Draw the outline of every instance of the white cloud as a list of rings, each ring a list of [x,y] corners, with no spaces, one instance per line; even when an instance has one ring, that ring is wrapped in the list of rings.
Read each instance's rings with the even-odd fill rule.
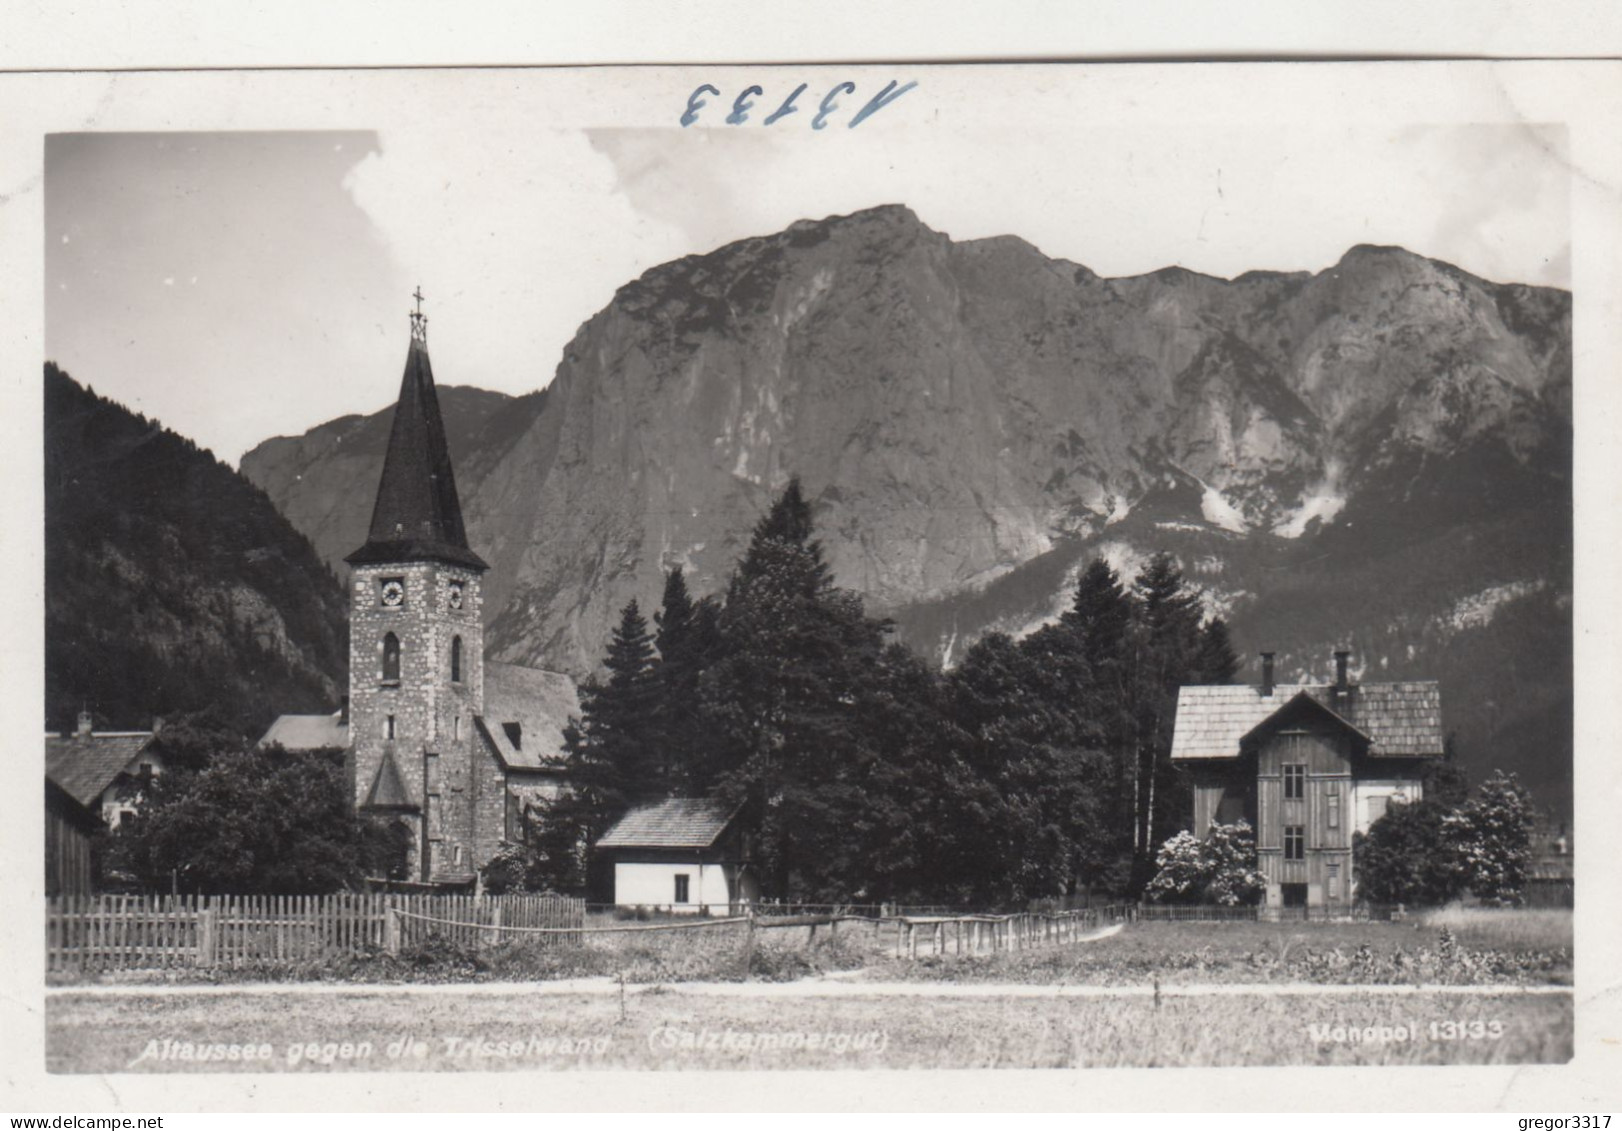
[[[621,286],[656,264],[790,224],[891,202],[908,204],[928,224],[960,240],[1011,233],[1106,275],[1140,274],[1172,263],[1226,277],[1253,269],[1322,270],[1357,243],[1396,243],[1496,280],[1568,285],[1569,241],[1565,170],[1556,134],[1517,126],[1298,130],[1290,134],[1251,126],[1175,126],[1152,131],[1040,123],[987,130],[834,131],[813,141],[744,128],[482,132],[451,119],[381,136],[381,148],[355,167],[344,184],[389,247],[404,286],[422,285],[444,381],[517,391],[547,384],[568,340]]]
[[[551,381],[563,347],[581,324],[610,301],[615,290],[642,271],[689,250],[680,235],[665,224],[637,213],[614,189],[614,170],[579,131],[536,131],[517,136],[491,136],[449,125],[401,135],[383,134],[380,149],[353,168],[344,185],[380,233],[407,285],[422,285],[436,360],[442,359],[443,382],[513,390],[534,388]]]

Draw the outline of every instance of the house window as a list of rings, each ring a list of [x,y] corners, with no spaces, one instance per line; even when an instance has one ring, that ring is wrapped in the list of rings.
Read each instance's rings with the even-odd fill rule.
[[[1287,764],[1283,766],[1284,796],[1285,800],[1298,800],[1303,798],[1306,773],[1306,766],[1302,764]]]
[[[1289,825],[1284,827],[1283,834],[1284,858],[1288,860],[1304,860],[1304,826],[1298,825]]]
[[[451,682],[462,682],[462,640],[460,636],[453,637],[451,649]]]
[[[1341,821],[1341,797],[1338,783],[1327,786],[1327,826],[1332,829],[1339,829]]]
[[[453,741],[460,741],[461,737],[461,716],[458,714],[453,716]]]
[[[394,633],[390,632],[386,634],[383,640],[382,665],[382,680],[386,683],[398,683],[400,679],[400,641]]]
[[[396,737],[396,719],[394,715],[390,714],[385,716],[384,727],[384,736],[386,740],[394,740]]]
[[[1327,876],[1328,898],[1332,900],[1337,900],[1341,898],[1340,875],[1339,865],[1331,864],[1327,866]]]
[[[689,902],[689,884],[690,876],[686,874],[677,874],[674,878],[674,903],[683,904]]]

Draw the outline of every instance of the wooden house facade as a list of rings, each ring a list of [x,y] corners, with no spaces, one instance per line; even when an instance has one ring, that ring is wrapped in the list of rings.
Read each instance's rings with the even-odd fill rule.
[[[1189,686],[1180,691],[1171,757],[1192,781],[1194,834],[1204,838],[1213,824],[1244,820],[1255,829],[1259,870],[1266,880],[1266,908],[1305,907],[1322,909],[1326,914],[1349,913],[1357,894],[1352,855],[1352,835],[1368,829],[1391,805],[1420,800],[1426,761],[1444,754],[1439,685],[1426,681],[1356,684],[1347,677],[1347,653],[1339,652],[1334,684],[1274,686],[1271,654],[1264,654],[1261,685]]]

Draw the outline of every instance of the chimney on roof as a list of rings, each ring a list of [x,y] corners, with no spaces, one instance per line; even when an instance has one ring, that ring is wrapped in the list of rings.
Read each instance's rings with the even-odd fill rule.
[[[1262,661],[1262,680],[1260,690],[1262,696],[1269,697],[1273,694],[1275,682],[1274,661],[1275,654],[1271,652],[1261,652],[1260,656]]]
[[[89,737],[93,732],[93,726],[91,713],[86,710],[82,710],[77,717],[77,728],[76,735],[79,737]]]
[[[162,716],[154,716],[151,728],[152,734],[155,736],[162,732],[164,725],[164,720]]]
[[[1346,650],[1337,650],[1334,654],[1336,665],[1336,678],[1335,689],[1338,694],[1343,694],[1349,690],[1348,669],[1348,663],[1350,652]]]

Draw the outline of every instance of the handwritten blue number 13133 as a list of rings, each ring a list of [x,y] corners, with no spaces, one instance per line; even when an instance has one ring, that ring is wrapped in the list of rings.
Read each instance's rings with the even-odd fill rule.
[[[853,115],[847,125],[854,128],[916,86],[915,80],[900,86],[893,79]],[[822,130],[827,126],[829,117],[841,108],[840,96],[856,94],[856,84],[847,81],[836,84],[824,96],[809,119],[812,130]],[[724,120],[727,125],[742,125],[750,119],[750,111],[757,106],[755,99],[765,94],[763,88],[752,84],[738,94]],[[708,83],[699,86],[690,95],[680,119],[682,127],[689,127],[699,120],[701,110],[710,104],[705,94],[719,98],[721,91]],[[762,125],[769,126],[803,109],[797,103],[809,84],[801,83],[772,112],[760,120]]]

